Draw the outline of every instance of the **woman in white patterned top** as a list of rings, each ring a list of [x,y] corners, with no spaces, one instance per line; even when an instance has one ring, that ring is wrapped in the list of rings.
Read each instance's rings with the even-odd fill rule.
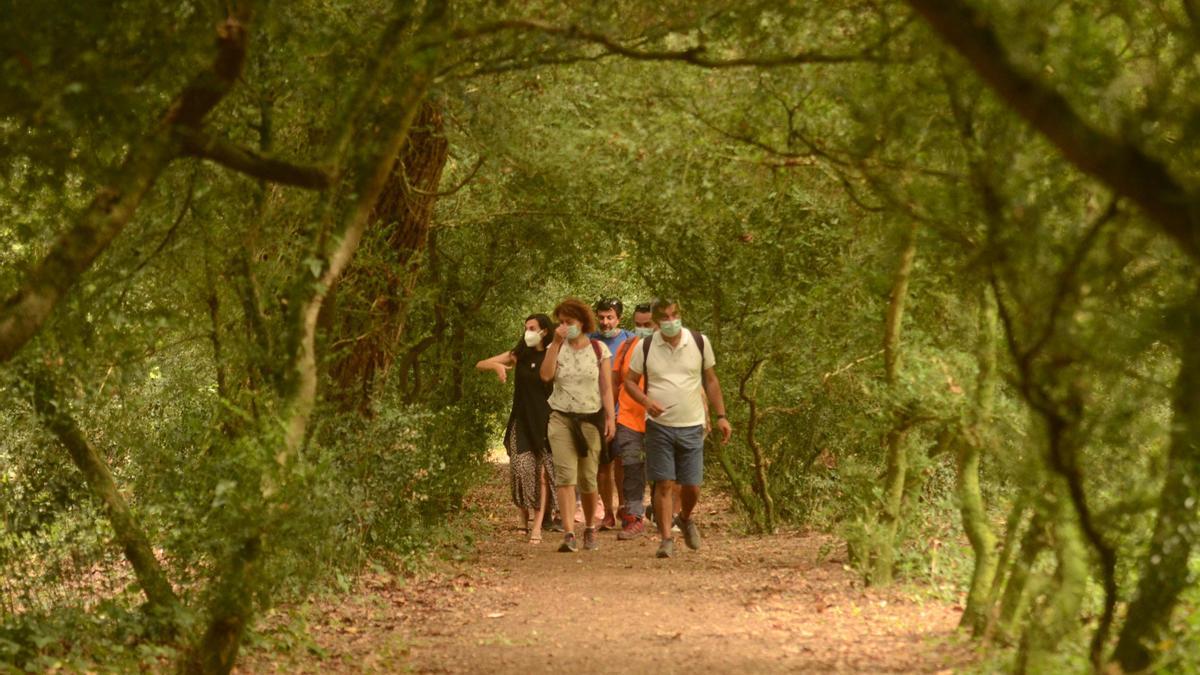
[[[604,343],[587,337],[595,329],[596,321],[590,307],[579,299],[567,298],[554,309],[554,317],[559,323],[541,366],[541,378],[554,386],[548,401],[551,410],[547,433],[555,468],[554,477],[564,527],[572,527],[574,522],[575,486],[579,486],[585,521],[584,548],[591,551],[597,548],[594,519],[598,495],[597,472],[602,445],[614,437],[615,424],[611,377],[611,355]],[[568,531],[558,551],[573,552],[578,549],[574,532]]]

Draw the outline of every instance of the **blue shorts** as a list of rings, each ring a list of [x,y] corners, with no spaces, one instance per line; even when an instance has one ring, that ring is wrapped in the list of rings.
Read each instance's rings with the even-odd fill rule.
[[[646,457],[647,480],[658,481],[666,480],[675,481],[682,485],[697,486],[702,485],[703,462],[704,426],[674,427],[663,426],[651,420],[647,420],[644,442]]]

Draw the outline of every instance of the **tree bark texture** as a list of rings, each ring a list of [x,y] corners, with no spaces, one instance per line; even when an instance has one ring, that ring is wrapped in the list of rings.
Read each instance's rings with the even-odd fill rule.
[[[337,287],[339,310],[333,318],[338,336],[335,342],[349,342],[331,369],[336,397],[344,408],[368,413],[376,380],[388,371],[396,356],[395,349],[404,331],[410,300],[427,244],[437,190],[448,155],[442,112],[436,103],[426,100],[413,123],[408,143],[394,166],[370,218],[368,227],[381,229],[383,236],[378,238],[385,246],[382,265],[354,265]]]

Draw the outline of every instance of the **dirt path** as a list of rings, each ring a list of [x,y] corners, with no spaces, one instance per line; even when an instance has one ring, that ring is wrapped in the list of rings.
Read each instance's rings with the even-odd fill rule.
[[[746,537],[733,534],[727,504],[711,493],[697,515],[705,541],[699,553],[687,550],[678,537],[675,559],[655,559],[656,536],[618,543],[614,533],[601,533],[599,551],[562,554],[554,552],[561,536],[548,533],[542,545],[529,545],[515,528],[515,511],[505,502],[505,467],[497,467],[495,480],[472,498],[489,520],[481,533],[477,556],[457,568],[416,582],[379,575],[365,576],[355,594],[314,608],[308,630],[316,644],[283,660],[261,652],[242,662],[241,672],[393,672],[399,670],[440,673],[508,672],[523,673],[568,669],[573,672],[685,673],[699,668],[722,672],[947,672],[971,659],[952,636],[960,611],[952,606],[911,598],[901,592],[864,589],[827,536]]]

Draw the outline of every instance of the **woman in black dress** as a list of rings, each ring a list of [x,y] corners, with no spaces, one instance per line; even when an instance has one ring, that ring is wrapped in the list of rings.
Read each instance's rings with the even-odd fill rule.
[[[483,371],[494,371],[502,383],[507,381],[507,370],[515,368],[515,386],[512,410],[506,428],[504,443],[510,462],[511,492],[513,502],[520,511],[520,517],[531,544],[540,543],[543,521],[553,508],[553,490],[549,490],[548,475],[552,468],[547,438],[549,407],[546,400],[551,390],[540,378],[539,371],[555,326],[546,314],[531,314],[525,322],[523,339],[513,349],[477,363],[476,368]]]

